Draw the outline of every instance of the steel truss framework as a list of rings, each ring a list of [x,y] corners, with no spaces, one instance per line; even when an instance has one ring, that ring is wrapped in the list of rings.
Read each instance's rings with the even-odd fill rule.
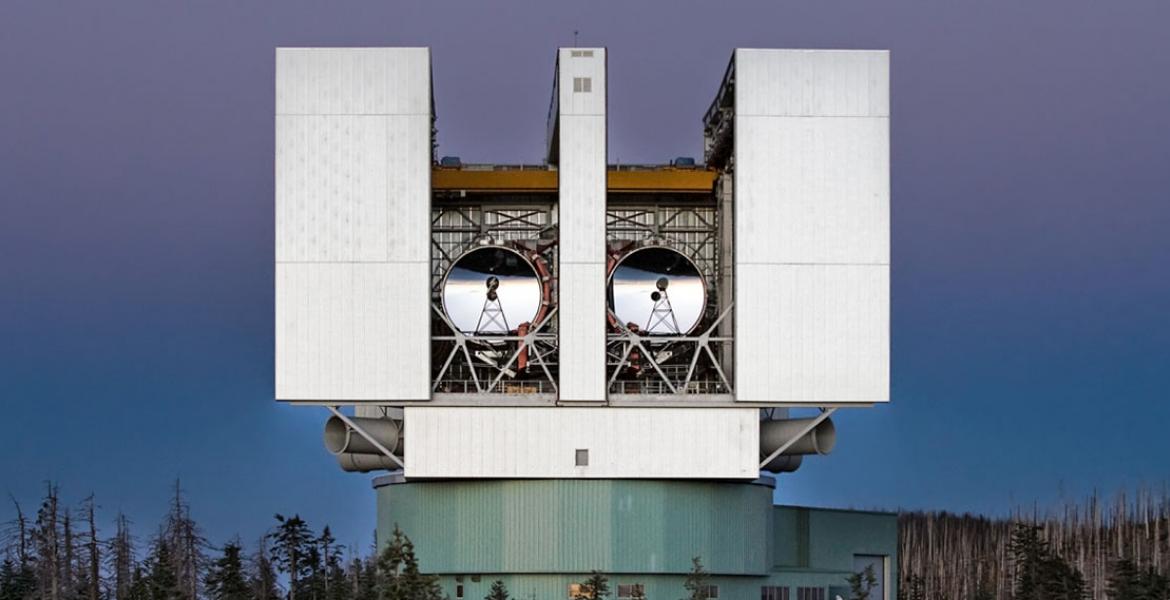
[[[712,202],[690,201],[665,202],[659,198],[617,200],[611,196],[607,217],[607,237],[612,252],[619,253],[629,248],[655,244],[672,248],[683,253],[695,263],[707,284],[707,303],[697,333],[669,335],[647,335],[633,330],[615,318],[610,318],[611,332],[607,337],[607,373],[609,394],[635,395],[691,395],[695,394],[729,396],[734,393],[733,376],[723,357],[734,339],[717,333],[733,312],[733,304],[721,298],[718,287],[722,267],[718,211]]]
[[[485,243],[517,244],[539,254],[550,264],[556,264],[554,205],[551,198],[520,196],[504,197],[494,196],[480,203],[470,199],[435,202],[432,212],[432,364],[437,367],[432,374],[432,392],[439,394],[534,394],[554,398],[557,390],[557,323],[555,307],[539,322],[516,334],[469,334],[459,331],[442,310],[441,289],[444,276],[456,259],[465,252]],[[556,281],[554,272],[551,282],[555,298]]]

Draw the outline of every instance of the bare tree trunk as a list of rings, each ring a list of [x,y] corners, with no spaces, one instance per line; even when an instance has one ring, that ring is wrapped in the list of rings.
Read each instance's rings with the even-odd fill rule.
[[[100,550],[95,518],[94,496],[91,494],[85,502],[84,508],[88,525],[88,537],[87,541],[88,563],[89,568],[87,586],[87,600],[99,600],[99,593],[101,582],[100,557]]]

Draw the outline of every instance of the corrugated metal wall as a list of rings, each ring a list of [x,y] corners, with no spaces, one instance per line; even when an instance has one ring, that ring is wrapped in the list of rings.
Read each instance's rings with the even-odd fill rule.
[[[720,574],[765,575],[771,566],[769,552],[772,487],[763,485],[703,482],[628,480],[484,480],[393,484],[378,488],[378,541],[388,540],[396,524],[413,540],[422,568],[434,573],[587,573],[595,569],[610,573],[684,573],[691,568],[691,557],[702,556],[709,571]]]

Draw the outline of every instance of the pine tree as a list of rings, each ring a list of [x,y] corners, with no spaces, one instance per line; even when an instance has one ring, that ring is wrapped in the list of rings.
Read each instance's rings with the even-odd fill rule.
[[[245,578],[242,556],[242,548],[238,541],[226,543],[222,551],[222,555],[211,563],[204,581],[204,588],[208,600],[250,600],[250,588]]]
[[[322,559],[321,583],[323,593],[322,600],[350,600],[349,588],[345,584],[345,573],[343,565],[343,558],[342,547],[337,543],[328,525],[323,528],[321,535],[317,540]]]
[[[35,575],[32,570],[27,564],[23,565],[14,561],[10,558],[6,558],[0,566],[0,600],[30,600],[36,596],[36,582]]]
[[[852,574],[847,578],[850,588],[851,600],[869,600],[872,589],[877,585],[877,579],[873,569],[873,565],[871,564],[866,566],[862,572]]]
[[[684,581],[684,587],[689,594],[689,600],[708,600],[709,596],[709,573],[704,569],[700,557],[697,556],[692,558],[692,568]]]
[[[183,495],[180,481],[176,479],[170,510],[167,515],[163,527],[163,534],[167,541],[172,563],[172,568],[177,580],[182,600],[198,600],[200,593],[201,575],[206,563],[205,551],[207,544],[201,533],[200,529],[190,514],[190,508]]]
[[[438,576],[421,574],[412,543],[396,525],[391,541],[378,558],[378,575],[377,596],[378,600],[441,600],[443,596],[438,583]]]
[[[492,584],[489,593],[485,596],[484,600],[509,600],[510,598],[509,594],[502,580],[495,580]]]
[[[34,541],[37,588],[41,600],[61,600],[60,578],[61,568],[60,554],[61,550],[59,523],[60,512],[57,486],[49,481],[46,485],[46,493],[38,512],[32,536]]]
[[[313,535],[305,521],[297,515],[287,518],[277,513],[275,517],[279,523],[276,530],[269,536],[273,543],[272,550],[272,561],[280,572],[286,573],[289,577],[288,600],[295,600],[302,591],[304,581],[311,573],[307,558],[313,546]]]
[[[1112,562],[1107,582],[1107,594],[1110,600],[1135,600],[1139,597],[1140,576],[1131,559],[1123,558]]]
[[[182,600],[183,596],[178,577],[174,569],[174,558],[167,539],[160,534],[155,542],[148,560],[149,573],[146,578],[147,597],[151,600]]]
[[[610,592],[607,577],[603,574],[595,570],[590,577],[580,584],[578,593],[574,596],[574,600],[602,600],[608,597]]]
[[[279,600],[280,596],[277,578],[268,547],[269,536],[262,536],[257,544],[257,548],[250,561],[248,578],[249,596],[251,600]]]

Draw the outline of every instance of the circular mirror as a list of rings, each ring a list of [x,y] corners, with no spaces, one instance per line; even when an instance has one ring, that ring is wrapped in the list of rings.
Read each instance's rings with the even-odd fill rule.
[[[540,307],[542,295],[539,278],[533,265],[519,253],[507,248],[491,246],[472,249],[455,260],[443,280],[441,294],[443,311],[458,330],[466,334],[512,334],[521,323],[534,321]]]
[[[692,332],[698,325],[704,312],[706,303],[706,290],[704,281],[695,263],[682,253],[666,247],[643,247],[625,255],[616,264],[610,276],[609,289],[609,308],[623,325],[634,324],[642,335],[682,335]]]

